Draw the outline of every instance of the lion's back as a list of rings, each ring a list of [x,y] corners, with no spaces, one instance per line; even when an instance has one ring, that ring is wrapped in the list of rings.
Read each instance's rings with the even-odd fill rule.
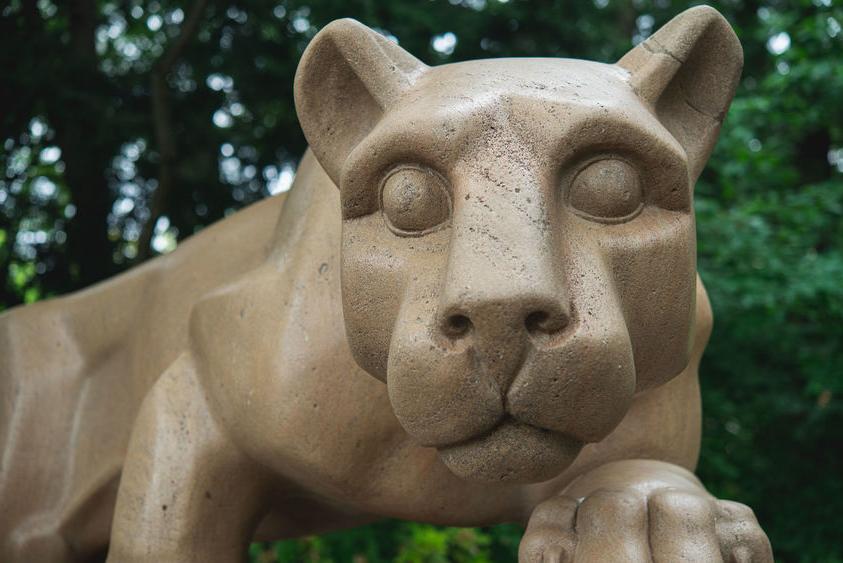
[[[187,347],[187,324],[193,304],[204,295],[262,262],[270,248],[275,226],[284,198],[275,196],[214,225],[181,244],[177,251],[75,294],[12,309],[0,315],[0,561],[64,559],[63,550],[71,550],[74,560],[107,542],[116,491],[135,417],[149,389],[172,361]]]

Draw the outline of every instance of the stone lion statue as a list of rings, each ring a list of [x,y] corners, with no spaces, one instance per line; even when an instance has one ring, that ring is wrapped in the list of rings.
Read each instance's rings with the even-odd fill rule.
[[[430,68],[392,42],[353,20],[339,20],[322,29],[304,53],[295,80],[296,107],[311,148],[303,157],[292,191],[257,203],[182,243],[176,251],[76,294],[11,310],[0,317],[0,560],[8,562],[88,561],[107,554],[110,562],[243,562],[251,540],[287,538],[358,525],[386,517],[462,527],[517,521],[527,524],[519,561],[685,561],[772,562],[771,546],[749,507],[712,497],[693,474],[701,440],[698,365],[711,328],[711,309],[697,273],[692,191],[712,149],[739,78],[743,50],[727,22],[713,9],[699,6],[678,16],[614,64],[552,58],[480,60]]]

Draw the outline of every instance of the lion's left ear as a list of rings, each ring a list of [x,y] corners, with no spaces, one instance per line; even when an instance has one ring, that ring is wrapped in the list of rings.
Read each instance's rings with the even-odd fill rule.
[[[294,95],[298,117],[305,135],[319,162],[334,182],[338,185],[343,164],[353,149],[372,129],[392,103],[410,87],[427,66],[394,43],[355,20],[341,19],[330,23],[315,36],[303,54],[295,76]]]
[[[743,64],[743,52],[737,37],[724,17],[711,7],[699,6],[685,11],[671,20],[653,35],[626,54],[617,64],[631,72],[630,82],[639,97],[651,106],[659,119],[684,148],[688,158],[691,179],[695,180],[703,168],[715,144],[719,130],[737,86]]]

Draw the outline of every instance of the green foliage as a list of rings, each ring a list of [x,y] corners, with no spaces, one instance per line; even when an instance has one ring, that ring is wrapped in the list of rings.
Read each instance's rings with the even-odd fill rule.
[[[387,521],[342,532],[337,532],[295,541],[251,545],[250,555],[252,563],[277,562],[291,563],[308,561],[326,563],[338,563],[349,561],[360,563],[489,563],[497,561],[513,561],[517,559],[518,544],[523,531],[519,526],[503,525],[490,528],[451,528],[396,521]]]
[[[567,56],[611,62],[692,2],[652,0],[539,1],[455,0],[372,2],[368,0],[232,0],[207,3],[196,31],[167,75],[168,131],[175,143],[174,185],[156,208],[152,202],[162,171],[161,131],[153,125],[151,74],[184,27],[190,8],[174,0],[124,0],[61,3],[12,1],[0,9],[0,66],[6,70],[0,89],[0,170],[0,308],[76,289],[135,264],[143,225],[156,224],[153,248],[166,251],[168,239],[183,238],[228,213],[283,187],[305,146],[293,109],[291,83],[299,55],[317,29],[336,17],[352,16],[397,38],[403,46],[430,64],[499,56]],[[717,147],[696,189],[700,269],[716,312],[714,333],[701,369],[704,406],[704,438],[699,472],[713,493],[752,505],[770,536],[779,561],[843,561],[843,282],[843,7],[837,0],[730,0],[716,5],[736,28],[746,51],[744,76]],[[516,526],[464,530],[390,521],[318,537],[252,546],[252,561],[514,561],[521,529]],[[72,18],[68,5],[81,6]]]
[[[787,30],[793,45],[760,68],[749,66],[714,155],[697,189],[699,268],[707,284],[715,312],[715,330],[701,369],[704,398],[704,441],[699,473],[714,493],[751,504],[767,530],[779,556],[786,560],[843,561],[840,541],[843,462],[843,402],[843,233],[843,110],[838,98],[843,92],[842,40],[833,23],[843,21],[841,7],[822,9],[803,2],[785,12],[769,7],[751,36],[761,40]]]

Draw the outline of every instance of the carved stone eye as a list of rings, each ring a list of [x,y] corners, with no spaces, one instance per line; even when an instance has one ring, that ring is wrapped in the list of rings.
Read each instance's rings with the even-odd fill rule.
[[[643,206],[643,196],[638,174],[632,166],[619,159],[608,158],[590,163],[577,174],[569,189],[568,202],[580,215],[595,221],[612,223],[621,222],[633,218]]]
[[[419,235],[430,231],[447,221],[450,215],[450,198],[443,179],[435,172],[429,169],[410,166],[405,166],[392,171],[384,181],[382,191],[382,210],[387,222],[396,234],[405,235]]]

